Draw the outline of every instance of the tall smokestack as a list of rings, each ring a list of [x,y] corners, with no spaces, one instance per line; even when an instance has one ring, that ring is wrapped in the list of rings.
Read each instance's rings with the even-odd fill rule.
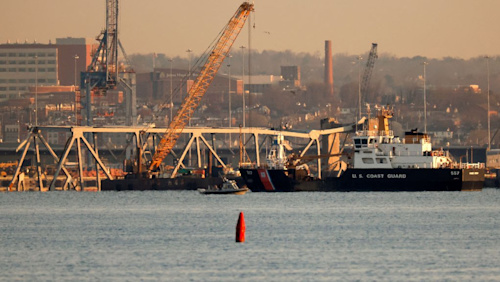
[[[324,83],[329,86],[328,87],[329,92],[330,96],[333,96],[334,92],[333,70],[332,61],[332,45],[330,40],[326,40],[325,43],[325,62],[324,79]]]

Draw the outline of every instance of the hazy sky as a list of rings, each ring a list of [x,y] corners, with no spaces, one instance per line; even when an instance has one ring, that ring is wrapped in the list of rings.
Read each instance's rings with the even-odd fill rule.
[[[500,0],[263,0],[255,0],[255,12],[252,16],[251,48],[259,50],[291,50],[295,52],[317,52],[323,57],[325,40],[332,40],[333,53],[361,54],[370,50],[372,41],[378,43],[378,53],[387,53],[402,57],[424,56],[438,58],[447,56],[467,58],[483,55],[500,55]],[[243,1],[229,0],[177,0],[120,0],[119,36],[128,54],[157,52],[172,56],[186,56],[186,49],[192,49],[195,54],[201,54],[212,42]],[[59,37],[96,37],[105,26],[105,0],[2,0],[0,15],[0,42],[31,41],[46,43]],[[246,26],[234,46],[248,46],[248,30]]]

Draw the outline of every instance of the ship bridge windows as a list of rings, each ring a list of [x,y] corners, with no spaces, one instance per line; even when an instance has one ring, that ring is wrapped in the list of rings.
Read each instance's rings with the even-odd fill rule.
[[[391,143],[391,138],[387,137],[385,137],[382,139],[382,143],[385,144],[387,144]]]
[[[354,138],[354,142],[355,148],[367,147],[368,141],[368,139],[366,138]]]
[[[354,142],[355,148],[361,148],[361,140],[359,139],[355,139],[353,140]]]

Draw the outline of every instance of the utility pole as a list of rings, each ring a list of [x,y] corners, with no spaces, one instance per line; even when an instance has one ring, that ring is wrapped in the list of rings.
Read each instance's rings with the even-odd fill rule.
[[[487,67],[487,109],[488,137],[488,152],[491,148],[491,143],[490,120],[490,74],[489,61],[490,57],[485,55]]]
[[[362,113],[361,96],[361,72],[360,63],[362,59],[361,55],[357,57],[358,63],[358,121],[361,120]]]
[[[427,62],[423,62],[423,79],[424,85],[423,83],[424,97],[424,133],[427,133],[427,112],[426,107],[427,109],[426,103],[427,105],[426,98],[426,65],[428,64]]]
[[[188,81],[192,80],[191,79],[191,53],[194,52],[190,49],[187,49],[186,51],[188,54]],[[191,121],[189,118],[188,125],[189,126],[191,126]],[[186,96],[187,94],[188,93],[190,89],[187,89]]]
[[[169,59],[170,65],[170,122],[172,122],[173,114],[173,80],[172,71],[173,59]]]
[[[35,126],[38,126],[38,93],[37,89],[38,85],[38,56],[36,55],[34,56],[35,62],[35,112]]]
[[[242,51],[242,95],[243,105],[242,114],[242,124],[243,128],[245,128],[246,112],[245,96],[244,71],[245,66],[244,61],[244,49],[247,47],[243,46],[239,46]]]
[[[228,70],[228,120],[228,127],[231,127],[232,125],[231,105],[231,69],[230,58],[233,56],[229,55],[228,56],[229,63],[227,64]],[[229,133],[229,148],[231,151],[231,133]]]
[[[77,86],[77,61],[79,58],[79,57],[76,53],[74,56],[74,84],[75,102],[74,108],[75,114],[75,125],[79,124],[78,123],[78,111]]]
[[[188,54],[188,81],[192,80],[191,79],[191,55],[192,51],[191,49],[187,49],[186,51]],[[191,166],[191,160],[192,156],[191,147],[189,149],[189,153],[188,166],[192,167]],[[189,119],[188,122],[188,126],[191,126],[191,119]],[[187,89],[186,95],[188,95],[188,93],[190,90],[191,89]]]
[[[232,119],[231,112],[231,64],[229,64],[227,65],[228,69],[228,119],[229,117],[228,126],[230,127],[232,126],[231,117]],[[228,58],[231,58],[231,56],[228,56]]]
[[[192,79],[191,78],[191,55],[192,51],[191,49],[187,49],[186,51],[188,54],[188,80]]]
[[[76,90],[77,82],[77,61],[79,58],[79,57],[76,53],[74,56],[74,69],[75,67],[74,76],[74,84]]]

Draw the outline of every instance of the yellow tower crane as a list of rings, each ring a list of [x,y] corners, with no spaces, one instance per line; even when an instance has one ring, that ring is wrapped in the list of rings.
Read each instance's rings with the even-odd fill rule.
[[[201,70],[200,74],[196,79],[183,102],[157,146],[155,153],[149,166],[148,173],[156,171],[165,158],[171,151],[184,128],[192,116],[215,76],[229,52],[230,49],[244,25],[254,5],[244,1],[239,7],[224,29]]]

